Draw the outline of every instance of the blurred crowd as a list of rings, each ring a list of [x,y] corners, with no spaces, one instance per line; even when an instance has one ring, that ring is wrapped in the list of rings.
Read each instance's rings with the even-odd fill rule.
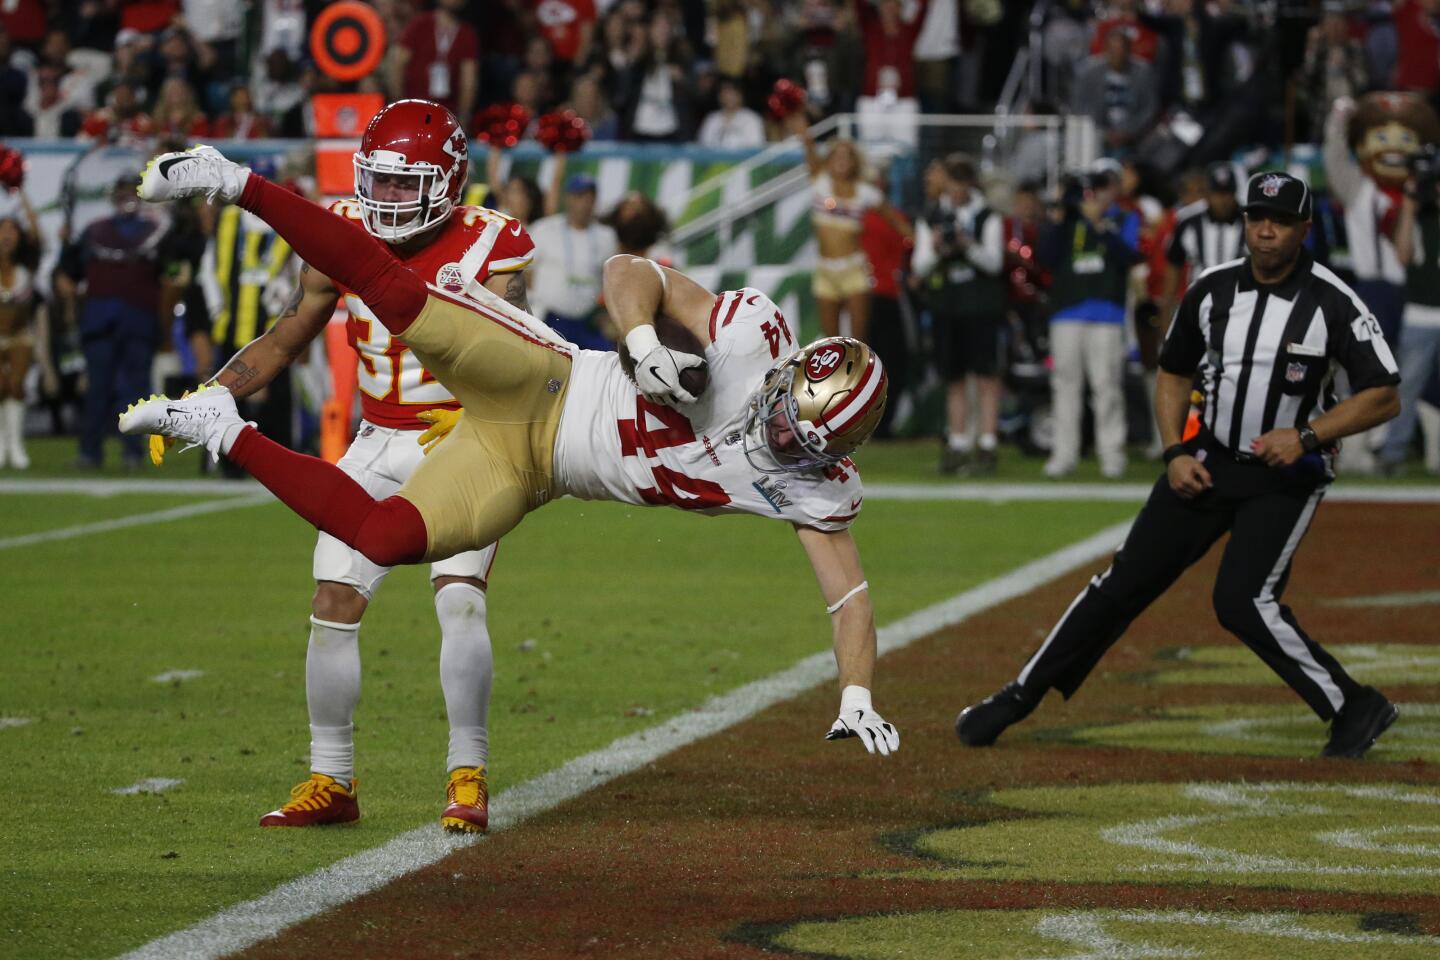
[[[1215,224],[1235,223],[1233,177],[1260,164],[1271,149],[1319,139],[1332,103],[1374,89],[1410,90],[1434,101],[1440,94],[1440,0],[1267,3],[1236,0],[1036,0],[448,0],[371,3],[390,38],[374,71],[346,84],[327,76],[312,59],[308,31],[327,3],[288,1],[16,0],[0,6],[0,135],[161,143],[202,138],[311,138],[317,127],[310,96],[322,92],[369,92],[442,101],[466,124],[496,103],[525,106],[533,139],[542,113],[568,107],[587,122],[592,139],[750,148],[794,134],[805,141],[817,252],[813,290],[822,332],[848,331],[873,343],[892,370],[897,391],[882,433],[942,423],[942,471],[990,473],[1004,440],[1047,457],[1046,473],[1066,477],[1092,444],[1104,476],[1122,475],[1127,451],[1153,447],[1146,388],[1159,337],[1196,257],[1172,236],[1186,216],[1209,211]],[[29,285],[41,237],[24,216],[0,222],[0,397],[18,401],[33,358],[32,391],[51,399],[55,426],[87,430],[61,409],[95,422],[144,379],[205,377],[284,304],[285,262],[233,272],[229,293],[258,284],[258,319],[220,323],[226,292],[213,276],[225,246],[214,212],[185,208],[158,231],[117,190],[108,230],[66,238],[46,311]],[[599,266],[612,251],[668,258],[666,213],[639,192],[598,210],[595,180],[556,161],[542,186],[489,152],[484,202],[526,223],[538,248],[529,279],[532,310],[578,343],[606,347],[610,331],[597,301]],[[921,134],[918,177],[897,178],[848,140],[810,141],[806,127],[831,113],[1015,112],[1089,115],[1106,161],[1070,176],[1059,190],[1048,177],[1059,133],[1022,130],[1000,167],[966,140]],[[1343,210],[1329,200],[1317,206],[1314,253],[1343,274],[1348,268]],[[9,409],[0,398],[0,464],[25,461]],[[785,118],[766,108],[779,79],[804,89],[804,106]],[[79,465],[100,463],[99,440],[84,441]]]
[[[1234,0],[1043,0],[1003,4],[990,0],[374,0],[388,38],[383,57],[369,75],[342,85],[316,67],[308,30],[327,4],[313,0],[80,0],[13,0],[0,9],[0,136],[119,138],[164,135],[217,138],[304,137],[315,130],[308,95],[330,91],[358,91],[442,101],[466,124],[488,104],[520,103],[535,117],[558,107],[572,108],[589,123],[594,139],[752,146],[783,133],[765,107],[775,80],[789,78],[804,88],[811,120],[839,111],[989,112],[1009,90],[1007,106],[1087,114],[1099,124],[1107,151],[1142,151],[1161,164],[1200,145],[1314,140],[1329,101],[1374,88],[1440,92],[1440,36],[1434,26],[1435,0],[1269,3]]]

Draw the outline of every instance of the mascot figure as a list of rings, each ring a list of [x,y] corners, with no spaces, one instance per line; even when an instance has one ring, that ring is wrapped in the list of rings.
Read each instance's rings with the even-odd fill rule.
[[[1323,156],[1331,194],[1343,207],[1345,228],[1355,279],[1354,288],[1376,317],[1391,348],[1398,353],[1405,302],[1405,267],[1397,257],[1393,236],[1412,160],[1440,139],[1440,120],[1426,101],[1415,93],[1377,92],[1365,95],[1357,102],[1347,98],[1337,99],[1326,122]],[[1375,471],[1374,451],[1386,429],[1383,425],[1350,443],[1342,460],[1346,468],[1366,473]]]

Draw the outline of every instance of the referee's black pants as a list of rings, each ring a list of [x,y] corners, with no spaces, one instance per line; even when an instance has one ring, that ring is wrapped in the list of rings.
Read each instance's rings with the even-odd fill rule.
[[[1288,581],[1292,560],[1324,492],[1323,484],[1295,482],[1293,478],[1257,462],[1241,464],[1218,450],[1205,459],[1215,486],[1194,500],[1179,497],[1162,474],[1108,571],[1091,579],[1017,677],[1027,697],[1037,702],[1050,687],[1060,690],[1067,699],[1074,694],[1103,655],[1136,618],[1227,531],[1231,533],[1214,586],[1213,605],[1220,624],[1242,640],[1308,703],[1323,720],[1330,720],[1349,697],[1360,689],[1333,657],[1307,635],[1281,597]]]

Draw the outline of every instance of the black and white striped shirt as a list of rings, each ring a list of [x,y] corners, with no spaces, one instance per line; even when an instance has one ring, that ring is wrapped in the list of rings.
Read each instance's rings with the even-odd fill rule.
[[[1176,225],[1169,238],[1166,254],[1169,263],[1178,267],[1188,265],[1197,272],[1234,259],[1245,252],[1243,218],[1238,210],[1230,222],[1217,221],[1211,217],[1207,203],[1202,201],[1179,210]]]
[[[1198,370],[1204,394],[1202,423],[1224,447],[1243,456],[1249,453],[1251,440],[1277,427],[1302,427],[1336,403],[1332,383],[1337,367],[1346,370],[1353,391],[1399,383],[1397,363],[1373,315],[1353,291],[1331,271],[1302,250],[1298,264],[1283,283],[1269,285],[1256,282],[1247,256],[1202,272],[1184,296],[1160,353],[1159,365],[1170,373],[1191,376]]]

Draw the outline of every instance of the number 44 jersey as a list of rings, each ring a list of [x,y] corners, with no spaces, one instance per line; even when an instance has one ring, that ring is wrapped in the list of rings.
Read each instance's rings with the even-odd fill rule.
[[[603,499],[639,504],[666,505],[707,514],[752,513],[826,531],[845,530],[859,513],[863,494],[860,476],[850,459],[810,473],[767,473],[752,466],[744,451],[743,433],[751,400],[771,366],[798,348],[790,326],[775,304],[762,292],[746,288],[718,295],[710,320],[710,345],[704,350],[709,372],[709,386],[697,402],[673,408],[646,400],[623,371],[616,352],[577,351],[555,443],[554,473],[558,491],[583,499]],[[767,468],[777,465],[764,446],[755,456]]]

